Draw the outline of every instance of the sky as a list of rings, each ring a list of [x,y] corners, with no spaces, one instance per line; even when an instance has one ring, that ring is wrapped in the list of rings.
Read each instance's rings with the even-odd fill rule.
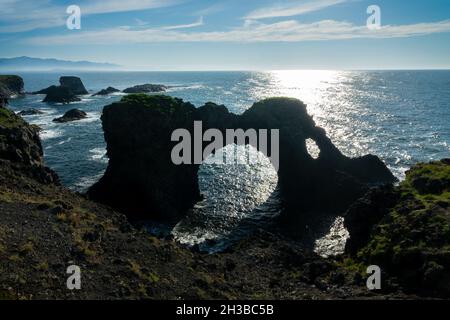
[[[0,57],[25,56],[114,63],[131,70],[270,70],[293,69],[450,69],[450,0],[233,0],[27,0],[0,0]],[[68,5],[77,5],[81,12],[81,29],[69,29],[66,23],[70,15],[66,12]],[[374,11],[368,13],[367,8],[373,5],[378,6],[381,18],[379,28],[368,28],[367,21]]]

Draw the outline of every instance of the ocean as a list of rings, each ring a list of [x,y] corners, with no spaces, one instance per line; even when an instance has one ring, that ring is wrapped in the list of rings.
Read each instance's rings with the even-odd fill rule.
[[[146,72],[18,73],[25,80],[25,90],[30,93],[58,83],[59,76],[68,75],[79,76],[91,94],[111,85],[121,90],[138,84],[151,83],[172,86],[166,94],[184,99],[198,106],[210,101],[227,106],[231,112],[241,114],[255,102],[268,97],[283,96],[298,98],[307,104],[309,112],[319,126],[323,127],[336,146],[345,154],[352,157],[371,153],[379,156],[400,180],[404,178],[405,170],[415,163],[450,157],[450,71],[273,71],[269,72]],[[258,165],[227,165],[223,166],[205,163],[201,166],[199,174],[200,189],[206,198],[189,213],[187,218],[169,230],[180,243],[203,245],[212,251],[221,250],[231,242],[259,225],[267,223],[280,212],[276,189],[277,176],[268,159],[263,159]],[[109,96],[83,96],[82,101],[67,105],[52,105],[41,102],[43,95],[28,95],[10,100],[10,107],[16,112],[30,108],[40,109],[45,114],[25,117],[27,121],[40,126],[46,164],[58,173],[63,184],[76,191],[83,192],[101,177],[108,163],[100,118],[104,106],[121,99],[122,93]],[[342,225],[342,218],[337,218],[328,235],[316,240],[316,251],[324,255],[342,250],[347,235]],[[59,117],[73,107],[86,111],[89,118],[80,121],[62,124],[52,122],[53,118]],[[228,145],[222,152],[238,151],[240,155],[245,150]],[[164,230],[159,227],[151,230]]]

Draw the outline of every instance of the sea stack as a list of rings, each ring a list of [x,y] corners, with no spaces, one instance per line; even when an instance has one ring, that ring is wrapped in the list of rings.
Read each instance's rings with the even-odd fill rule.
[[[71,76],[61,76],[59,80],[61,86],[69,88],[75,95],[83,95],[88,94],[88,92],[84,86],[80,78],[79,77]]]
[[[43,102],[68,104],[68,103],[77,101],[81,101],[81,99],[76,96],[71,90],[70,88],[63,86],[52,86],[46,89],[47,95],[44,99]]]

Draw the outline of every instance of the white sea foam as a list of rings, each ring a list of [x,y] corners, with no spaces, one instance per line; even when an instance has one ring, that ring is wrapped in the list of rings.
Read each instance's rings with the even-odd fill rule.
[[[72,139],[72,137],[69,137],[68,139],[58,142],[57,145],[62,145],[71,141]]]
[[[39,134],[41,140],[47,140],[52,139],[63,136],[64,132],[62,130],[58,129],[43,129]]]
[[[104,172],[91,176],[88,176],[82,177],[70,187],[70,188],[80,192],[85,192],[88,188],[94,184],[103,176]]]
[[[108,159],[105,148],[95,148],[90,150],[89,151],[90,155],[89,158],[94,161],[105,163],[108,163]]]

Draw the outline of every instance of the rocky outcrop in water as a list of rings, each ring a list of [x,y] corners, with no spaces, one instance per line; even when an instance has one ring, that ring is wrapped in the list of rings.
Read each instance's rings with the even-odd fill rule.
[[[29,109],[23,110],[18,113],[18,115],[22,116],[39,115],[45,113],[41,111],[33,108],[31,108]]]
[[[75,95],[83,95],[88,94],[88,92],[84,86],[80,78],[79,77],[71,76],[61,76],[59,80],[61,86],[69,88]]]
[[[45,92],[47,94],[43,101],[43,102],[56,103],[60,103],[67,104],[72,102],[81,101],[81,99],[76,96],[71,90],[70,88],[63,86],[52,86],[48,88],[47,88]]]
[[[59,103],[64,103],[64,104],[78,101],[82,100],[76,95],[83,95],[88,93],[83,84],[80,78],[72,76],[64,76],[59,78],[60,85],[58,86],[53,85],[49,87],[32,93],[33,94],[46,94],[46,96],[42,102]]]
[[[108,88],[100,90],[100,91],[94,94],[94,96],[103,95],[109,95],[113,93],[120,92],[120,90],[113,87],[108,87]]]
[[[342,212],[354,201],[365,193],[372,184],[390,183],[396,179],[379,158],[371,155],[354,159],[347,158],[335,147],[322,129],[316,126],[313,120],[307,113],[305,105],[297,99],[279,98],[269,99],[256,103],[241,116],[229,113],[226,107],[210,103],[198,108],[179,99],[161,96],[131,95],[104,108],[102,119],[109,160],[108,167],[103,178],[89,190],[89,197],[112,206],[134,217],[169,220],[178,219],[195,203],[200,199],[197,176],[199,165],[174,165],[171,160],[171,151],[176,143],[171,141],[171,134],[176,129],[185,127],[193,136],[193,122],[199,120],[203,120],[203,129],[216,128],[220,130],[240,128],[245,129],[280,129],[280,137],[279,184],[285,207],[284,221],[297,222],[306,211],[333,211]],[[307,151],[306,142],[308,138],[314,139],[320,149],[319,159],[312,158]]]
[[[168,87],[163,85],[153,84],[144,84],[142,85],[137,85],[123,90],[124,93],[130,93],[128,94],[135,93],[151,93],[162,92],[166,91]]]
[[[68,111],[61,117],[53,119],[53,122],[62,123],[64,123],[74,121],[81,120],[87,117],[87,116],[86,112],[83,111],[78,109],[72,109]]]
[[[16,95],[19,95],[24,93],[24,84],[23,80],[20,76],[14,75],[0,75],[0,96],[3,96],[3,99],[7,99],[12,97]]]

